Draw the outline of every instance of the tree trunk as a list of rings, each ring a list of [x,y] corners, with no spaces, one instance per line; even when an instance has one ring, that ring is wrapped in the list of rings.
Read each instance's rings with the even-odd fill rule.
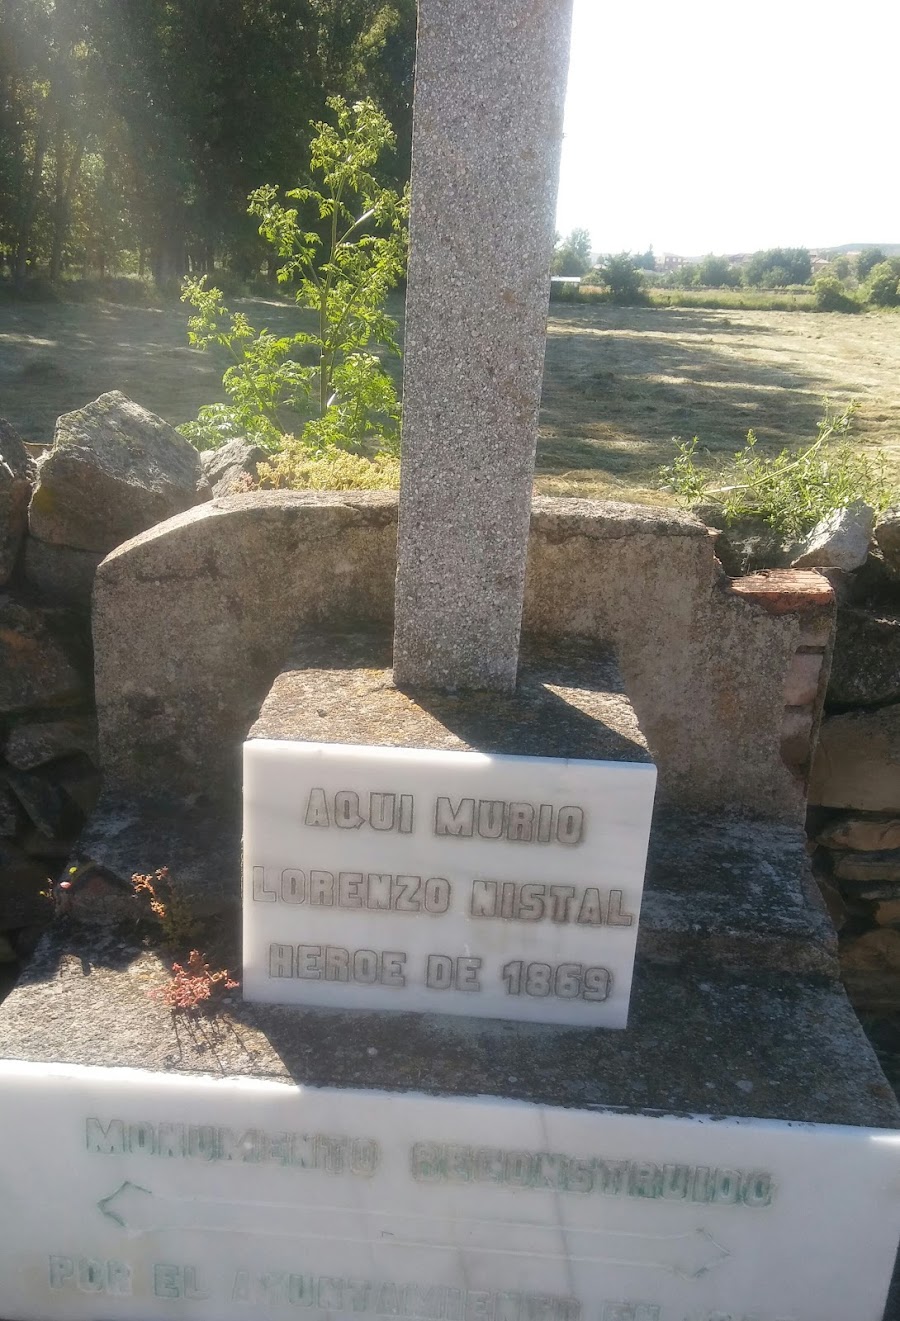
[[[14,269],[14,280],[16,288],[21,291],[25,284],[30,243],[36,213],[49,132],[49,114],[44,113],[35,140],[34,157],[29,186],[23,202],[17,236]]]
[[[52,235],[49,276],[52,282],[58,280],[61,274],[63,252],[69,229],[72,197],[79,173],[85,145],[83,140],[79,140],[74,146],[68,169],[64,166],[64,127],[60,118],[57,134],[56,176],[52,222]]]

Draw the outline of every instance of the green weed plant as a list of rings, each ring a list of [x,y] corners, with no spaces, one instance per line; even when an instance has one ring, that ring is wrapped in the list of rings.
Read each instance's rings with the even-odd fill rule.
[[[688,441],[678,440],[674,461],[660,472],[663,482],[685,506],[714,502],[727,525],[749,519],[760,521],[788,537],[802,537],[829,513],[862,500],[881,512],[892,502],[882,458],[873,458],[855,449],[848,439],[856,406],[853,402],[836,412],[826,399],[814,442],[797,452],[786,448],[771,457],[760,452],[755,432],[749,430],[745,444],[725,467],[717,470],[702,465],[698,436]]]

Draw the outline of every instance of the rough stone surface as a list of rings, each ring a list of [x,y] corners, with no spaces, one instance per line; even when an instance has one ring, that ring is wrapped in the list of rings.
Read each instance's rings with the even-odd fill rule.
[[[838,611],[837,629],[828,692],[828,704],[847,706],[883,705],[900,699],[900,615],[877,615],[867,610],[844,608]]]
[[[16,769],[26,771],[74,753],[83,753],[97,760],[96,721],[90,716],[72,716],[64,720],[46,721],[23,724],[13,729],[7,740],[4,752],[7,762]]]
[[[900,899],[894,899],[877,902],[875,908],[875,919],[879,926],[892,926],[900,923]]]
[[[896,581],[900,581],[900,509],[895,508],[886,512],[874,529],[874,537],[878,548],[881,552],[885,567],[890,577]]]
[[[63,837],[80,824],[72,805],[59,787],[50,780],[37,773],[6,770],[5,777],[7,783],[29,818],[41,833],[48,837]]]
[[[258,464],[267,457],[267,452],[263,447],[244,441],[235,439],[216,449],[203,452],[200,456],[201,468],[211,488],[212,496],[224,496],[239,493],[241,480],[246,477],[255,478]]]
[[[900,849],[875,852],[849,853],[836,858],[834,866],[834,874],[837,879],[861,882],[900,882]]]
[[[867,558],[874,525],[874,509],[863,502],[857,502],[824,517],[812,530],[792,562],[793,567],[831,567],[849,571],[861,567]]]
[[[657,812],[652,829],[638,939],[638,953],[653,962],[677,965],[688,959],[690,966],[728,968],[736,971],[769,970],[794,975],[816,973],[835,978],[839,973],[835,932],[811,872],[803,827],[670,811]]]
[[[647,761],[646,746],[614,662],[586,642],[525,642],[515,695],[481,694],[403,693],[390,680],[390,642],[359,634],[300,640],[273,686],[248,737],[255,738],[632,761]],[[838,975],[835,935],[810,874],[802,828],[670,812],[654,821],[638,946],[654,962],[757,969]]]
[[[16,834],[19,823],[19,812],[17,800],[4,781],[0,778],[0,838],[11,838]]]
[[[33,465],[17,432],[5,419],[0,418],[0,585],[5,584],[11,576],[27,526],[27,514],[33,474]]]
[[[147,991],[167,981],[162,959],[110,933],[62,928],[44,940],[18,986],[0,1010],[0,1057],[284,1079],[311,1085],[506,1097],[555,1106],[614,1107],[897,1128],[900,1120],[896,1102],[843,992],[833,983],[769,977],[743,978],[682,968],[637,967],[628,1031],[618,1032],[448,1018],[439,1015],[302,1010],[233,1001],[215,1021],[215,1032],[185,1033],[165,1007],[148,999]]]
[[[107,557],[98,571],[94,596],[95,684],[103,771],[116,797],[169,792],[210,796],[233,790],[239,782],[240,745],[301,626],[314,630],[360,621],[387,624],[391,611],[391,585],[395,564],[395,497],[381,492],[336,494],[273,492],[218,499],[191,510],[124,545]]]
[[[793,658],[785,681],[784,698],[786,706],[807,706],[816,700],[822,675],[823,658],[821,653],[798,652]]]
[[[22,559],[24,583],[37,599],[50,604],[89,610],[95,574],[103,554],[81,550],[40,541],[32,536],[27,536]]]
[[[0,594],[0,715],[59,705],[64,702],[84,698],[88,692],[85,674],[77,664],[66,636],[66,619],[60,612],[24,606]]]
[[[900,973],[900,933],[880,932],[873,931],[846,943],[841,949],[842,965],[851,968],[859,969],[870,968],[874,970],[887,969]]]
[[[716,540],[716,553],[726,574],[737,577],[768,568],[788,568],[799,548],[797,541],[788,540],[781,534],[757,520],[744,520],[731,524],[721,519],[717,521],[716,511],[705,507],[693,510],[706,524],[720,530]]]
[[[405,329],[404,408],[394,666],[399,684],[434,689],[489,689],[510,691],[515,683],[545,335],[572,0],[508,0],[500,9],[474,0],[419,0],[412,166],[411,242]]]
[[[888,813],[900,813],[900,704],[873,711],[853,712],[829,717],[823,721],[813,764],[809,794],[810,804],[849,809]]]
[[[628,691],[660,773],[660,798],[699,810],[739,808],[771,818],[800,820],[805,802],[804,767],[794,771],[782,757],[785,680],[798,645],[807,638],[830,638],[835,600],[829,584],[816,572],[784,571],[732,583],[718,570],[709,533],[694,517],[651,508],[585,501],[535,499],[523,626],[528,632],[584,635],[614,646]],[[819,712],[811,711],[811,729]]]
[[[240,906],[241,884],[241,827],[239,802],[214,811],[196,795],[179,798],[160,795],[129,802],[102,797],[78,841],[72,860],[79,865],[92,862],[108,870],[121,881],[128,881],[136,873],[147,874],[167,866],[176,889],[192,913],[202,918],[227,911],[233,923]]]
[[[109,392],[81,409],[59,417],[52,447],[38,462],[36,485],[30,502],[29,527],[32,535],[42,541],[103,554],[147,528],[191,506],[210,495],[196,450],[167,423],[118,392]]]
[[[879,851],[900,849],[900,820],[895,817],[866,817],[844,816],[828,823],[816,836],[817,842],[827,847],[840,850]]]
[[[94,604],[96,683],[103,767],[113,798],[155,794],[168,785],[173,793],[233,794],[238,781],[240,745],[301,627],[315,635],[360,621],[379,630],[390,625],[395,567],[396,497],[391,494],[267,492],[215,500],[151,530],[111,554],[98,571]],[[616,652],[627,690],[660,773],[659,798],[697,810],[739,810],[796,822],[804,811],[804,785],[781,759],[784,679],[802,637],[830,637],[834,594],[820,574],[790,574],[790,595],[781,594],[779,615],[733,590],[716,566],[710,534],[695,518],[668,510],[577,500],[536,499],[533,506],[524,625],[531,635],[586,638]],[[814,606],[795,581],[807,577],[815,587]]]
[[[515,694],[405,692],[394,686],[390,665],[390,638],[353,634],[299,639],[286,666],[276,680],[248,737],[256,738],[418,748],[617,761],[649,762],[649,752],[613,659],[585,643],[538,643],[524,646]]]

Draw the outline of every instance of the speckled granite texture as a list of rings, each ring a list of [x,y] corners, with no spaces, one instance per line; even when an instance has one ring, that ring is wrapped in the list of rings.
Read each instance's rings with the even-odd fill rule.
[[[405,334],[404,411],[394,665],[399,682],[430,688],[512,690],[515,680],[544,346],[572,0],[506,0],[502,7],[477,0],[420,0],[413,135],[411,237]]]
[[[165,983],[167,974],[160,956],[121,934],[92,932],[62,925],[45,937],[19,986],[0,1009],[0,1058],[281,1079],[314,1085],[514,1098],[548,1105],[713,1114],[900,1128],[900,1110],[842,990],[833,984],[760,976],[738,978],[716,973],[637,965],[628,1031],[583,1030],[405,1013],[356,1013],[243,1004],[237,991],[218,1017],[179,1018],[147,996],[148,991]]]
[[[277,678],[248,737],[419,748],[620,761],[649,762],[650,755],[614,659],[595,645],[576,640],[530,640],[523,649],[516,692],[510,695],[482,692],[447,694],[436,691],[404,691],[395,686],[390,667],[390,637],[370,632],[312,636],[301,634],[282,673]]]

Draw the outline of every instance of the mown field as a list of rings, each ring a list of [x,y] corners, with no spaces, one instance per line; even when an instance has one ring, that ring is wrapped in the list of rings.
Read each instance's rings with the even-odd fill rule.
[[[884,454],[890,469],[900,480],[900,315],[870,313],[859,316],[789,312],[589,305],[553,306],[549,325],[537,485],[545,493],[659,499],[657,472],[672,455],[672,436],[694,436],[714,454],[737,450],[750,427],[768,449],[800,444],[813,437],[825,394],[837,404],[858,400],[855,440]],[[105,304],[0,304],[0,410],[30,441],[50,441],[56,415],[79,406],[105,390],[119,389],[176,424],[194,416],[199,405],[221,398],[221,363],[187,346],[185,309],[128,307]],[[289,305],[246,299],[241,305],[255,323],[288,328],[297,313]]]

